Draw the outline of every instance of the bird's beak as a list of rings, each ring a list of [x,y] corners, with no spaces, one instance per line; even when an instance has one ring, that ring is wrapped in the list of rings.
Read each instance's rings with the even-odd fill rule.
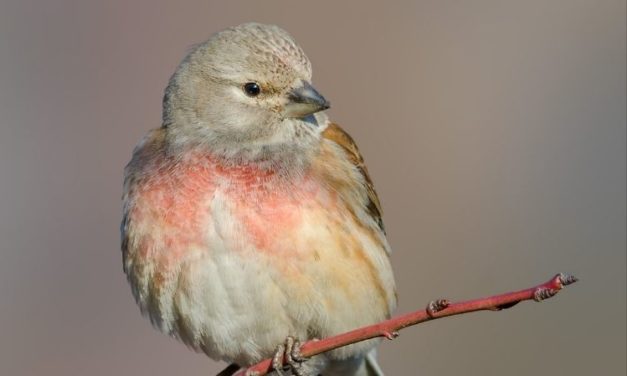
[[[283,110],[283,115],[288,118],[303,118],[314,113],[330,108],[330,103],[321,95],[307,82],[303,81],[301,85],[288,93],[288,101]]]

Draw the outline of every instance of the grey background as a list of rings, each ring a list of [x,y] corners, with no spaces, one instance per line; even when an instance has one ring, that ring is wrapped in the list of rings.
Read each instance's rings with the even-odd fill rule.
[[[624,375],[626,346],[626,234],[625,1],[420,1],[416,2],[252,1],[22,1],[0,1],[0,375],[212,375],[223,366],[154,331],[138,312],[122,274],[118,232],[122,170],[136,141],[150,128],[159,126],[162,89],[187,49],[222,28],[253,20],[278,24],[294,35],[313,61],[315,86],[334,103],[329,115],[352,133],[364,153],[383,203],[401,301],[398,313],[421,308],[432,298],[466,299],[533,285],[563,270],[580,276],[582,282],[543,304],[527,303],[500,313],[478,313],[429,323],[402,331],[400,339],[381,345],[381,363],[389,375]]]

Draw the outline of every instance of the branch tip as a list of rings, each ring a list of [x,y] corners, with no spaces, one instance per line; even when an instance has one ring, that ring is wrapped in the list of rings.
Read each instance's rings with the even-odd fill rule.
[[[310,340],[302,345],[302,356],[308,358],[324,352],[376,337],[384,337],[391,340],[398,336],[398,331],[404,328],[434,319],[439,319],[444,317],[482,310],[498,310],[508,308],[526,300],[534,300],[538,302],[555,296],[563,287],[579,281],[576,277],[561,272],[545,283],[523,290],[517,291],[460,302],[452,303],[445,299],[439,299],[430,302],[425,309],[398,316],[382,322],[350,331],[329,338]],[[266,359],[256,364],[236,372],[233,376],[260,376],[267,375],[269,370],[281,368],[287,359],[282,359],[273,366],[272,359]]]
[[[574,283],[578,281],[578,278],[573,275],[567,274],[565,273],[561,273],[558,275],[559,281],[563,286],[566,286]]]

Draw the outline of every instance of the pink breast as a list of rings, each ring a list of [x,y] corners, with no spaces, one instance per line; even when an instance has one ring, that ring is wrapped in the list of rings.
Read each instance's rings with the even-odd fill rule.
[[[155,252],[159,250],[167,250],[168,258],[176,257],[193,244],[199,244],[202,240],[202,227],[209,219],[209,212],[202,205],[207,199],[214,188],[211,180],[205,171],[181,166],[176,172],[164,167],[144,181],[139,185],[135,204],[130,217],[145,233],[145,245],[141,248],[147,248],[146,253]]]
[[[235,194],[232,198],[237,201],[235,214],[247,230],[247,238],[253,242],[257,250],[268,252],[281,252],[289,238],[293,236],[302,221],[302,202],[298,202],[293,196],[295,192],[270,192],[262,194],[256,192],[252,194]],[[311,197],[302,197],[301,200],[307,200]]]
[[[246,233],[232,235],[248,240],[261,252],[281,252],[287,248],[298,227],[302,224],[303,209],[314,201],[318,191],[317,186],[306,178],[298,184],[280,183],[271,171],[245,166],[225,167],[215,163],[210,163],[205,159],[200,163],[180,164],[173,168],[165,166],[146,183],[139,196],[134,212],[135,220],[148,220],[154,223],[154,232],[150,237],[159,237],[159,241],[167,251],[168,259],[177,258],[193,245],[203,245],[207,228],[213,225],[210,210],[211,201],[217,189],[221,190],[230,207],[235,220],[241,224]]]

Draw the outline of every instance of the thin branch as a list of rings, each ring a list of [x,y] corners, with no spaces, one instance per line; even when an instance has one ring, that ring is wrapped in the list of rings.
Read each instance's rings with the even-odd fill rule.
[[[511,307],[522,301],[529,300],[542,301],[555,295],[565,286],[576,282],[578,278],[564,274],[558,274],[545,283],[524,290],[455,303],[442,299],[430,302],[426,309],[398,316],[389,320],[361,328],[335,336],[319,340],[312,340],[302,344],[301,353],[303,357],[310,357],[351,344],[377,337],[383,337],[391,340],[398,336],[398,330],[427,321],[460,314],[483,310],[497,311]],[[263,376],[272,370],[272,359],[266,359],[246,369],[239,370],[234,376]]]

